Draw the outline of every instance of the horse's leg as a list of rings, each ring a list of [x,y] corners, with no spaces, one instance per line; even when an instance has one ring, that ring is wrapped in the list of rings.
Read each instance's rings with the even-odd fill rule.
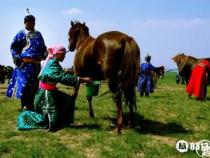
[[[94,118],[94,115],[92,107],[92,96],[87,96],[87,98],[89,106],[89,116],[92,118]]]
[[[117,133],[120,134],[121,134],[121,131],[123,127],[123,114],[122,105],[121,98],[117,98],[115,99],[117,110]]]
[[[129,109],[129,116],[128,125],[129,127],[133,127],[134,123],[134,109],[136,110],[135,98],[136,99],[134,96],[135,96],[135,85],[131,85],[125,89],[124,90],[124,94],[125,98],[127,98]]]
[[[94,118],[94,115],[92,107],[92,96],[87,96],[87,98],[89,106],[89,114],[91,118]],[[76,98],[77,98],[78,93],[80,85],[79,83],[73,90],[72,95],[73,96]]]
[[[133,127],[134,121],[134,113],[133,106],[129,104],[129,112],[130,110],[129,114],[129,118],[128,125],[130,128]]]
[[[122,108],[121,95],[120,91],[119,91],[117,82],[109,81],[109,88],[113,94],[113,99],[116,104],[117,112],[117,126],[116,130],[118,134],[121,134],[121,131],[123,127],[123,112]]]

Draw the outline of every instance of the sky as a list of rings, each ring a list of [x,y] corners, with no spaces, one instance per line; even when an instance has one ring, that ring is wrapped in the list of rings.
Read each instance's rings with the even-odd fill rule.
[[[96,37],[102,33],[115,30],[123,32],[134,38],[137,42],[141,51],[141,61],[143,62],[145,56],[148,52],[152,57],[151,63],[155,66],[159,66],[163,65],[169,69],[176,68],[175,63],[170,59],[178,53],[183,53],[194,56],[198,58],[205,57],[210,57],[210,0],[102,0],[39,0],[34,1],[26,0],[2,0],[0,3],[0,15],[1,23],[0,34],[0,64],[14,66],[10,51],[10,45],[17,32],[24,28],[23,20],[25,15],[27,15],[26,8],[29,8],[30,12],[36,17],[36,24],[35,28],[41,32],[47,46],[55,44],[63,44],[66,48],[68,45],[68,32],[71,20],[78,20],[86,23],[92,36]],[[75,52],[69,52],[62,64],[63,67],[72,67]]]

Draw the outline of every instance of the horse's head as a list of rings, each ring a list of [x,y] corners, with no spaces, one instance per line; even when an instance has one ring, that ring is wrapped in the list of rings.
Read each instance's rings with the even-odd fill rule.
[[[162,79],[164,77],[164,73],[165,69],[164,66],[159,66],[161,67],[156,67],[153,71],[156,73],[157,77]]]
[[[162,65],[160,68],[160,78],[162,79],[164,77],[165,67]]]
[[[185,79],[185,80],[187,84],[190,77],[193,66],[198,60],[198,59],[192,56],[188,56],[184,54],[180,54],[176,55],[176,56],[172,58],[177,65],[179,73],[179,75]]]
[[[1,65],[0,66],[0,83],[4,83],[5,82],[5,78],[6,74],[5,66]]]
[[[89,30],[87,26],[86,26],[84,22],[83,24],[77,21],[75,22],[71,21],[71,27],[68,34],[69,46],[68,46],[70,51],[74,51],[76,48],[78,41],[79,43],[81,39],[82,41],[85,37],[89,36]]]
[[[183,53],[179,54],[178,54],[171,59],[177,64],[178,69],[181,69],[179,68],[183,66],[182,65],[188,60],[188,56]],[[179,70],[179,71],[180,71],[181,70]]]
[[[184,60],[188,57],[183,53],[182,54],[178,54],[171,59],[177,64],[182,63],[180,62],[186,61]]]

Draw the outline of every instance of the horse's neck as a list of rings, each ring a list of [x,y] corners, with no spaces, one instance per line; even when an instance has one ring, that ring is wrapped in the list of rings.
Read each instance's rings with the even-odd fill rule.
[[[87,38],[83,38],[83,40],[78,41],[80,42],[77,46],[76,53],[74,59],[74,64],[76,69],[77,75],[82,76],[91,76],[88,73],[89,71],[90,73],[94,66],[95,68],[96,62],[94,58],[93,53],[92,51],[95,39],[93,37],[89,36]]]
[[[80,37],[77,42],[76,49],[78,52],[80,48],[81,50],[81,47],[84,47],[83,44],[84,46],[88,39],[89,40],[94,38],[88,35],[83,35],[85,36]]]
[[[154,68],[158,70],[160,69],[163,69],[163,66],[159,66],[159,67]]]
[[[205,60],[210,61],[210,58],[201,58],[197,60],[201,61],[199,60]]]
[[[191,70],[192,70],[192,69],[197,62],[199,62],[199,60],[197,59],[189,59],[188,62],[187,66],[188,64]]]

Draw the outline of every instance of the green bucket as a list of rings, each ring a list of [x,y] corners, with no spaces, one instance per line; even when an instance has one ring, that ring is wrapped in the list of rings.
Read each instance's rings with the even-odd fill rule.
[[[91,84],[87,84],[86,87],[86,92],[87,96],[97,96],[99,92],[99,89],[100,81],[93,81],[93,83]]]

